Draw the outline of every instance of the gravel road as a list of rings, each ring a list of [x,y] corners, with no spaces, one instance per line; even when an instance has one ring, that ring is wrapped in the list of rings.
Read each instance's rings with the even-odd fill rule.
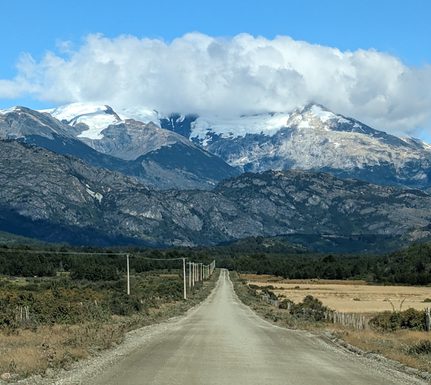
[[[262,319],[240,302],[235,293],[227,271],[223,270],[214,292],[199,306],[182,318],[131,333],[123,346],[82,369],[78,374],[69,373],[69,377],[54,383],[59,384],[106,385],[198,385],[228,385],[232,384],[263,385],[371,385],[428,384],[423,381],[393,369],[387,364],[353,354],[327,342],[315,335],[305,332],[289,330],[275,326]]]

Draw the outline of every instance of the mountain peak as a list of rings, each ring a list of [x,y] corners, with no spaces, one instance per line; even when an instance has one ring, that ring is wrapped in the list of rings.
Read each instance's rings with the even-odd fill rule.
[[[104,104],[90,103],[75,102],[57,107],[46,111],[59,120],[64,121],[68,123],[72,123],[73,121],[81,116],[95,114],[112,114],[113,110],[110,106]]]
[[[80,133],[80,137],[84,137],[89,139],[96,140],[103,138],[101,131],[111,125],[119,123],[123,121],[123,118],[118,115],[109,105],[92,103],[72,103],[70,104],[64,105],[51,110],[47,110],[52,116],[59,120],[72,126],[84,125],[88,128]]]
[[[33,110],[24,106],[17,105],[9,108],[0,110],[0,114],[3,115],[16,112],[24,112],[28,113],[37,112]]]
[[[340,123],[348,123],[350,119],[346,119],[343,115],[336,114],[327,108],[320,104],[311,103],[297,109],[292,112],[291,117],[293,118],[299,116],[303,121],[307,120],[308,121],[313,120],[319,121],[324,124],[329,123],[332,121],[337,121]],[[312,127],[316,127],[316,124],[313,124]]]
[[[18,106],[14,106],[6,109],[0,109],[0,115],[4,115],[9,113],[12,112],[13,112],[20,109],[22,107]]]
[[[309,112],[307,111],[319,110],[327,112],[333,113],[333,112],[323,105],[318,103],[309,103],[297,109],[298,111],[299,109],[301,113]]]

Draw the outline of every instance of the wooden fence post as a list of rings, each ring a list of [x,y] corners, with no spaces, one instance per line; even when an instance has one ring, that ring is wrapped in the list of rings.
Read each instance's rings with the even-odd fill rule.
[[[426,331],[429,332],[431,331],[431,321],[430,308],[426,308],[425,310],[426,318],[426,323],[425,328],[426,326]]]
[[[334,311],[327,311],[324,313],[324,317],[327,322],[335,324],[340,324],[344,326],[349,326],[355,329],[362,330],[367,329],[367,323],[366,318],[364,315],[353,313],[346,313]]]

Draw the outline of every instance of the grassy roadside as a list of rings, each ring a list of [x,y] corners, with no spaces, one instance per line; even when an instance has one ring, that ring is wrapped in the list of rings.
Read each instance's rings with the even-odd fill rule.
[[[211,279],[197,286],[186,301],[182,300],[182,282],[178,274],[146,274],[132,277],[132,288],[137,293],[129,300],[117,292],[109,282],[75,284],[67,280],[67,284],[50,279],[36,282],[30,279],[14,280],[3,278],[0,288],[0,381],[15,381],[35,374],[51,376],[57,369],[68,369],[74,362],[120,344],[128,331],[163,321],[183,314],[206,298],[214,287],[220,272],[216,270]],[[17,315],[21,318],[21,311],[26,303],[31,303],[30,307],[31,321],[14,324]],[[6,319],[8,311],[14,311],[14,315]]]
[[[351,328],[324,322],[292,316],[287,310],[278,308],[265,301],[259,296],[257,296],[254,290],[248,286],[246,281],[241,278],[237,272],[231,272],[230,276],[237,294],[241,301],[248,306],[259,315],[283,327],[313,331],[337,341],[343,345],[347,346],[351,345],[365,352],[378,354],[412,368],[425,372],[431,373],[431,333],[408,330],[400,330],[392,332],[381,332],[374,330],[355,330]]]

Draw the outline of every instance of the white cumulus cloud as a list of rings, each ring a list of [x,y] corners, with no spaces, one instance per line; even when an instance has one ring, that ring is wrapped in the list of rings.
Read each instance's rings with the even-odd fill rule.
[[[294,40],[286,35],[270,39],[243,34],[228,38],[219,38],[197,33],[189,33],[168,43],[159,39],[138,38],[128,35],[110,38],[99,35],[89,35],[80,47],[73,49],[68,43],[66,51],[60,47],[58,52],[48,53],[38,62],[29,55],[21,56],[15,79],[0,79],[0,97],[12,99],[24,95],[58,104],[73,102],[92,102],[105,103],[119,108],[135,106],[149,107],[164,112],[188,112],[216,115],[233,115],[274,111],[286,111],[311,102],[319,103],[339,113],[354,117],[377,128],[397,133],[414,133],[416,129],[431,129],[431,65],[418,68],[408,66],[394,56],[373,50],[342,51],[338,49]]]

